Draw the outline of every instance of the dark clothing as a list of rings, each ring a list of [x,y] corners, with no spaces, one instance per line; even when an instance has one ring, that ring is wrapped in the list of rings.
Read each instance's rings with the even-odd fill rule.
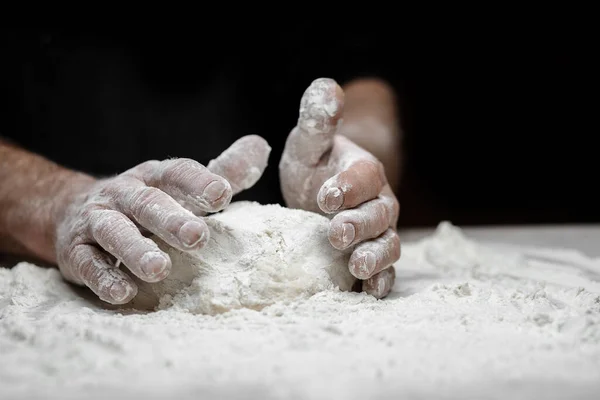
[[[578,91],[584,77],[573,73],[574,51],[561,52],[553,38],[533,42],[525,37],[514,38],[473,36],[452,39],[448,35],[414,38],[383,27],[366,27],[359,33],[328,34],[318,23],[298,25],[289,24],[261,33],[251,27],[239,27],[243,34],[217,36],[213,31],[166,32],[120,35],[54,32],[4,32],[0,70],[3,101],[0,134],[63,165],[99,176],[116,174],[145,160],[187,156],[205,164],[238,138],[249,133],[262,135],[273,147],[269,167],[256,187],[236,198],[281,203],[277,167],[287,134],[296,122],[301,94],[314,78],[328,76],[342,83],[360,76],[378,76],[390,81],[400,95],[405,141],[404,181],[401,192],[402,224],[431,224],[444,217],[458,223],[600,222],[595,191],[586,189],[596,168],[590,137],[598,131],[578,118],[586,113]]]

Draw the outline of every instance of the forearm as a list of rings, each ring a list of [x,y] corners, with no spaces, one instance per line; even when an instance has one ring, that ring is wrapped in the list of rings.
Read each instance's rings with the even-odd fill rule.
[[[94,181],[92,177],[66,169],[40,156],[29,152],[0,139],[0,253],[15,254],[39,258],[52,264],[56,261],[54,248],[55,240],[56,222],[70,200],[71,194],[78,192],[79,187],[91,185]]]
[[[402,165],[402,134],[396,99],[393,89],[384,81],[376,79],[358,79],[348,83],[343,87],[345,94],[345,101],[343,119],[343,127],[339,133],[346,136],[378,158],[384,165],[388,179],[393,190],[397,190],[399,185]]]

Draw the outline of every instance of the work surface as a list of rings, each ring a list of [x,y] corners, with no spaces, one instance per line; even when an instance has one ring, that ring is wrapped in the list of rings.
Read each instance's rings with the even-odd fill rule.
[[[600,257],[600,225],[542,225],[540,226],[508,226],[460,227],[465,235],[480,242],[504,243],[522,246],[532,246],[573,249],[580,251],[589,257]],[[428,229],[414,229],[400,230],[401,239],[408,242],[420,239],[435,232],[435,228]]]
[[[461,230],[444,223],[436,230],[401,231],[404,257],[396,266],[398,279],[392,294],[381,302],[363,294],[328,292],[295,302],[273,306],[261,311],[241,310],[214,317],[164,311],[147,314],[107,310],[64,284],[56,272],[24,263],[0,273],[0,398],[167,398],[272,399],[392,399],[403,398],[502,399],[597,399],[600,394],[600,261],[600,226],[576,227],[472,228]]]

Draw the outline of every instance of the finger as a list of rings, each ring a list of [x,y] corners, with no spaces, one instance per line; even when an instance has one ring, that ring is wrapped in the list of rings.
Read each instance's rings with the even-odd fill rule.
[[[224,178],[230,183],[232,190],[232,195],[235,195],[242,191],[250,188],[260,179],[267,165],[271,148],[265,140],[259,136],[255,135],[248,135],[237,140],[231,146],[215,159],[210,161],[207,167],[211,172]]]
[[[370,201],[350,210],[343,211],[338,214],[332,219],[329,230],[329,240],[333,247],[337,249],[342,250],[369,239],[377,238],[389,228],[395,226],[398,217],[399,209],[399,204],[395,197],[386,192],[382,192],[378,198]]]
[[[167,277],[171,269],[171,261],[168,255],[162,251],[154,241],[143,236],[133,222],[124,215],[114,210],[100,210],[90,213],[90,231],[91,235],[101,247],[123,263],[130,271],[144,281],[149,282],[158,282]]]
[[[181,205],[171,197],[157,188],[140,185],[123,187],[124,195],[116,198],[117,208],[128,217],[159,237],[169,245],[182,251],[193,251],[202,248],[209,239],[209,230],[202,218],[198,217]]]
[[[344,98],[343,90],[334,80],[327,78],[320,78],[313,81],[303,94],[300,104],[299,116],[297,124],[288,137],[282,158],[284,160],[313,166],[317,164],[324,154],[332,148],[334,134],[342,113]]]
[[[392,266],[378,273],[372,277],[362,282],[362,287],[363,291],[379,299],[383,298],[389,294],[394,285],[396,276],[395,272],[395,268]]]
[[[320,188],[317,198],[318,204],[322,211],[326,213],[332,213],[341,210],[353,208],[363,203],[376,198],[387,183],[383,169],[379,163],[371,160],[361,160],[354,163],[347,169],[335,175],[326,181]]]
[[[232,188],[226,179],[211,172],[201,164],[191,159],[173,159],[159,162],[153,161],[140,165],[138,170],[142,172],[142,180],[149,186],[155,187],[170,195],[186,208],[195,213],[200,214],[207,212],[216,212],[222,210],[230,203],[232,196]]]
[[[80,244],[74,248],[69,260],[71,267],[79,281],[88,287],[103,301],[113,304],[124,304],[130,301],[136,296],[138,289],[132,278],[128,276],[122,271],[112,265],[108,255],[97,248],[86,244]]]
[[[349,260],[349,268],[351,273],[357,278],[363,280],[370,278],[375,274],[389,267],[400,258],[400,242],[398,234],[393,229],[389,229],[376,239],[364,242],[356,246]]]

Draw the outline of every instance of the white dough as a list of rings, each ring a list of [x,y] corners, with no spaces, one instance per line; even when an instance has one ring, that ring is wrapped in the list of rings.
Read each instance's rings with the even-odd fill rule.
[[[328,289],[350,290],[356,280],[349,271],[348,265],[351,249],[344,251],[335,250],[328,240],[329,219],[321,215],[303,210],[285,208],[278,205],[263,205],[253,202],[234,202],[224,211],[205,218],[210,230],[210,238],[206,246],[198,253],[193,255],[179,251],[154,238],[161,248],[169,254],[173,263],[170,275],[163,282],[147,284],[138,280],[139,292],[131,304],[137,309],[160,309],[175,308],[198,314],[217,314],[240,308],[246,308],[258,310],[277,302],[309,296]]]

